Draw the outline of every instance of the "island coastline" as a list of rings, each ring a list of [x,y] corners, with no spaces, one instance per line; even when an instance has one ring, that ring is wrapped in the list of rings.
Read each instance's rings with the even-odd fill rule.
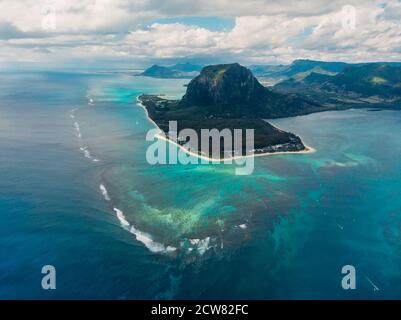
[[[315,153],[317,150],[314,148],[303,143],[305,149],[297,151],[288,151],[268,152],[248,154],[239,156],[232,156],[225,158],[216,158],[210,157],[197,153],[191,151],[174,141],[168,138],[168,137],[160,128],[156,123],[149,115],[149,113],[146,107],[139,98],[141,95],[136,96],[136,104],[143,109],[144,109],[147,120],[155,126],[159,133],[155,134],[155,138],[163,140],[174,145],[182,150],[187,154],[194,157],[207,161],[214,163],[221,163],[221,162],[237,160],[252,157],[257,157],[277,155],[296,154],[306,154]],[[277,128],[281,131],[283,129]]]

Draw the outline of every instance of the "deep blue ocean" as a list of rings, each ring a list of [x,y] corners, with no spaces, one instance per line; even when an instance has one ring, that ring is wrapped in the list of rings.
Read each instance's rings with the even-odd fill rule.
[[[185,92],[187,80],[164,80],[134,76],[128,72],[77,72],[19,71],[0,73],[0,299],[231,299],[401,299],[401,112],[358,110],[318,113],[300,117],[272,120],[273,124],[297,134],[318,152],[307,154],[278,155],[255,158],[255,171],[249,176],[235,176],[235,165],[149,165],[145,157],[147,147],[146,134],[153,126],[135,100],[140,93],[166,94],[170,98],[179,98]],[[53,265],[57,271],[57,290],[43,290],[41,269],[43,265]],[[356,270],[356,290],[344,290],[341,286],[341,267],[352,264]]]

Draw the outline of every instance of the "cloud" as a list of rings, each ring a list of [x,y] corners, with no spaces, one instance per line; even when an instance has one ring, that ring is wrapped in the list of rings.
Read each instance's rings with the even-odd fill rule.
[[[278,15],[276,16],[251,16],[237,17],[235,26],[232,31],[228,32],[221,46],[223,48],[243,49],[252,48],[269,49],[283,45],[288,41],[288,39],[298,34],[304,30],[305,26],[303,19],[295,18],[289,18],[286,16]]]
[[[215,49],[217,45],[224,35],[224,32],[214,32],[207,29],[194,26],[189,26],[177,23],[171,24],[161,24],[155,23],[148,28],[135,31],[129,34],[126,38],[126,45],[132,49],[145,52],[158,58],[167,58],[177,56],[187,56],[193,54],[212,53]]]
[[[29,38],[39,38],[47,36],[42,32],[24,32],[17,28],[16,26],[9,22],[3,21],[4,22],[0,22],[0,40],[18,39]]]
[[[194,59],[204,59],[212,61],[236,60],[245,63],[288,62],[296,58],[307,58],[337,60],[397,60],[401,47],[401,4],[398,0],[379,1],[353,0],[341,1],[318,0],[312,1],[278,0],[273,1],[253,0],[246,1],[224,0],[172,0],[163,2],[158,0],[93,0],[71,1],[61,0],[45,1],[23,0],[19,1],[3,0],[0,4],[0,60],[5,61],[19,59],[41,61],[76,59],[127,59],[139,64],[145,64],[151,60]],[[207,24],[202,27],[190,23],[190,16],[200,16],[235,17],[235,26],[230,30],[215,31],[207,28]],[[355,13],[355,29],[346,25],[349,19],[343,5],[353,6]],[[187,17],[186,23],[154,23],[162,18]],[[53,13],[55,20],[54,28],[45,28],[44,20],[52,18]]]

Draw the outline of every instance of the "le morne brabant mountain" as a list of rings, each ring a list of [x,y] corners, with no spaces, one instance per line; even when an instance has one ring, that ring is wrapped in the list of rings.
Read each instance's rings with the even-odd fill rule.
[[[185,95],[181,100],[167,100],[158,96],[144,95],[138,97],[148,111],[149,116],[167,135],[169,130],[169,121],[177,121],[179,133],[182,129],[190,128],[195,130],[199,137],[201,129],[216,129],[221,130],[225,128],[232,129],[254,129],[254,153],[260,153],[284,151],[303,151],[305,147],[299,137],[291,133],[285,132],[274,127],[263,119],[316,111],[320,107],[294,95],[285,95],[273,92],[261,85],[253,75],[250,70],[236,63],[230,64],[215,65],[204,67],[199,75],[189,82]],[[242,150],[233,150],[234,154],[245,152],[244,145]]]

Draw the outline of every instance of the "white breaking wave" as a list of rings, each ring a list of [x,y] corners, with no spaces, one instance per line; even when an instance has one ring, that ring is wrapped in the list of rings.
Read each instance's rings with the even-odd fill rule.
[[[82,137],[80,129],[80,127],[77,121],[75,121],[74,124],[75,128],[77,132],[78,137],[80,138]]]
[[[121,225],[124,229],[129,230],[130,223],[129,225],[129,223],[126,219],[122,211],[117,208],[113,208],[113,209],[116,213],[116,215],[121,224]]]
[[[110,201],[111,200],[108,194],[108,192],[104,185],[102,184],[100,184],[99,189],[101,190],[102,194],[103,195],[105,200],[108,201]]]
[[[203,239],[189,239],[190,244],[194,246],[196,246],[196,248],[199,254],[202,255],[210,248],[209,243],[210,245],[210,237],[207,237]]]
[[[202,255],[209,249],[210,237],[206,237],[205,239],[200,240],[199,244],[198,245],[198,251],[200,255]]]
[[[92,157],[90,151],[89,151],[87,146],[81,146],[80,149],[83,153],[85,157],[93,161],[94,162],[99,162],[100,160]],[[79,123],[76,121],[74,121],[74,126],[76,130],[78,138],[82,138],[82,136]],[[74,111],[78,109],[73,109],[70,116],[71,116],[71,118],[75,119]]]
[[[158,253],[165,253],[172,252],[176,251],[176,248],[171,246],[165,246],[164,244],[157,242],[152,239],[151,235],[145,232],[141,231],[137,229],[133,226],[131,226],[130,232],[135,235],[137,241],[139,241],[143,243],[151,252]]]
[[[101,160],[92,157],[92,156],[89,150],[88,151],[88,147],[82,146],[81,145],[80,149],[83,153],[85,157],[93,161],[94,162],[98,162]]]
[[[89,159],[92,159],[91,155],[88,149],[86,148],[88,147],[80,147],[80,150],[83,151],[85,157]]]
[[[71,110],[70,116],[73,120],[75,118],[75,114],[74,114],[76,110],[77,112],[78,108],[75,108]]]
[[[161,243],[154,241],[149,233],[144,232],[138,229],[134,226],[129,223],[124,214],[123,211],[115,207],[112,208],[116,214],[116,216],[120,223],[122,228],[126,230],[135,235],[136,240],[144,244],[147,249],[154,253],[169,253],[173,252],[177,250],[177,248],[169,245],[165,245]],[[111,201],[111,199],[106,188],[103,184],[99,184],[99,188],[103,196],[106,201]]]
[[[144,244],[147,249],[154,253],[168,253],[173,252],[178,249],[170,245],[166,246],[164,244],[157,242],[152,239],[151,235],[136,228],[128,222],[123,212],[119,209],[114,207],[113,209],[115,212],[117,217],[120,222],[121,226],[126,230],[135,235],[136,240]],[[106,199],[106,194],[109,199],[106,188],[102,185],[104,188],[105,193],[103,193],[103,189],[101,188],[102,192]]]
[[[74,124],[75,127],[78,132],[80,132],[80,127],[77,121],[75,121]]]

